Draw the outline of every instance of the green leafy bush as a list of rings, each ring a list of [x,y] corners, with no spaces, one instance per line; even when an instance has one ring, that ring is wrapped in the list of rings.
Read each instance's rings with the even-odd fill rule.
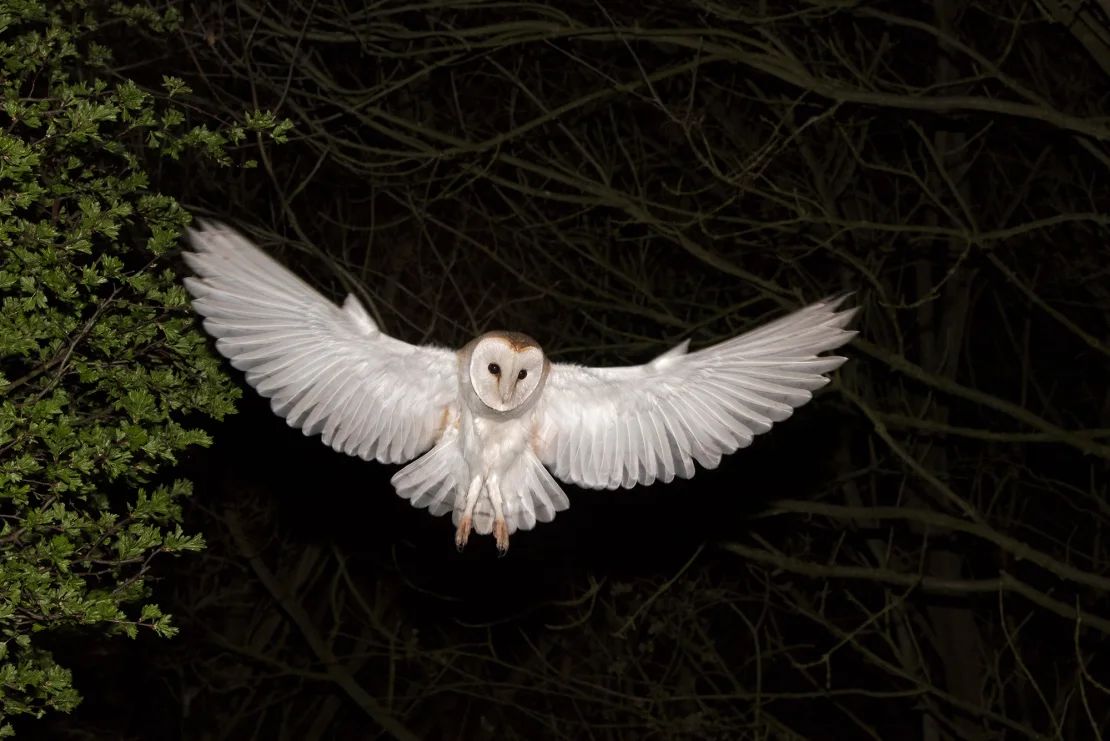
[[[181,529],[181,500],[190,494],[190,482],[169,478],[165,471],[181,450],[210,441],[195,425],[197,414],[219,418],[232,411],[237,393],[208,351],[187,307],[185,293],[161,256],[175,245],[189,216],[173,198],[152,189],[149,164],[193,151],[218,164],[229,164],[228,148],[247,137],[243,127],[207,128],[188,125],[181,98],[190,92],[180,80],[163,78],[161,90],[146,90],[114,69],[110,42],[139,28],[145,34],[167,34],[179,22],[172,10],[162,15],[113,5],[68,0],[64,2],[8,2],[0,13],[0,86],[5,117],[0,136],[0,614],[0,736],[12,735],[11,717],[72,709],[81,701],[70,674],[41,643],[49,631],[84,629],[96,636],[122,634],[133,637],[143,630],[170,637],[176,629],[150,597],[150,571],[160,554],[200,550],[204,539]],[[278,124],[270,117],[260,126],[272,135]]]

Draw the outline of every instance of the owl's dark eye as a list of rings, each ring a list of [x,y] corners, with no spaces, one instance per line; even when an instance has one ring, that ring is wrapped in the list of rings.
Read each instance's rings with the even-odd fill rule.
[[[490,363],[488,366],[488,370],[491,374],[496,375],[500,375],[501,371],[500,366],[496,363]]]
[[[527,374],[527,370],[523,369],[519,371],[518,376],[518,380],[522,380],[526,378]]]

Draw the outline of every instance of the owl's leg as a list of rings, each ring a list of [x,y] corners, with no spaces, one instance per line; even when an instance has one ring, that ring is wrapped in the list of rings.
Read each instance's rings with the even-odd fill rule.
[[[487,489],[495,517],[493,531],[499,553],[503,555],[507,552],[509,545],[509,533],[503,511],[503,501],[498,477],[494,475],[487,481]]]
[[[472,480],[467,492],[462,516],[458,525],[455,539],[457,550],[462,551],[466,544],[472,529],[472,515],[482,487],[482,480],[481,476],[475,476]]]

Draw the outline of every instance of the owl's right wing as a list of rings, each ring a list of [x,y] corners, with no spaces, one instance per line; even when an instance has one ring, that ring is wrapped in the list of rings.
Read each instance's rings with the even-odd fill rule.
[[[706,468],[716,468],[722,456],[752,443],[753,436],[767,431],[813,397],[811,392],[829,382],[825,374],[843,364],[845,357],[818,355],[845,344],[856,332],[845,329],[855,310],[836,311],[843,298],[818,302],[732,339],[688,354],[687,341],[642,366],[595,368],[553,363],[543,392],[541,421],[535,444],[541,461],[561,480],[592,488],[627,487],[694,475],[694,460]]]
[[[192,252],[183,253],[186,263],[197,275],[184,280],[207,332],[217,339],[216,348],[238,369],[245,371],[248,383],[271,402],[272,410],[308,435],[322,434],[322,441],[339,452],[388,463],[409,461],[431,447],[458,406],[457,358],[453,351],[442,348],[412,345],[384,334],[354,296],[348,296],[342,307],[335,305],[236,231],[222,224],[200,222],[201,229],[187,232]]]

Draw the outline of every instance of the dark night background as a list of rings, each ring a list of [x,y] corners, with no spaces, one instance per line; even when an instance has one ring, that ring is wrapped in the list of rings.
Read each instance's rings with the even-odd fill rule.
[[[1110,27],[1106,3],[934,2],[302,2],[181,4],[186,23],[172,45],[122,33],[114,42],[131,78],[153,85],[166,73],[187,80],[196,121],[226,122],[257,106],[295,123],[289,142],[245,141],[239,153],[260,166],[219,168],[185,160],[157,171],[158,186],[198,213],[234,223],[337,301],[354,291],[395,337],[457,346],[493,327],[529,332],[556,358],[596,364],[642,362],[686,337],[704,346],[828,294],[852,289],[860,334],[832,385],[750,448],[686,482],[607,494],[566,487],[573,506],[549,524],[515,535],[506,559],[483,537],[457,554],[450,522],[413,509],[390,490],[393,468],[342,457],[285,425],[247,388],[238,415],[211,429],[217,444],[189,455],[178,472],[197,481],[186,524],[210,543],[204,554],[162,560],[155,593],[183,630],[177,639],[97,642],[61,637],[56,651],[86,698],[75,713],[19,726],[27,737],[141,739],[597,738],[1096,738],[1110,726],[1110,561],[1107,462],[1110,457],[1110,215]]]

